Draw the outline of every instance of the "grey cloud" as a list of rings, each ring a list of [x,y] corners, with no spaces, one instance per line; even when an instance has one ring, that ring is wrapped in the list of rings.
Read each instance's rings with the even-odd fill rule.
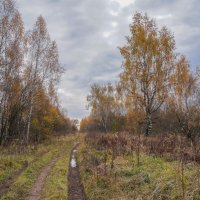
[[[138,0],[50,0],[18,0],[17,4],[22,14],[27,29],[30,28],[38,15],[42,14],[45,18],[47,22],[49,31],[53,39],[57,41],[59,48],[61,63],[65,67],[66,71],[59,86],[59,94],[62,106],[68,109],[69,116],[76,118],[80,118],[85,116],[89,113],[86,109],[86,97],[89,91],[91,84],[95,82],[104,83],[109,81],[114,82],[118,79],[118,74],[120,73],[122,60],[117,46],[121,46],[125,44],[125,36],[129,35],[129,25],[131,17],[136,11],[147,12],[149,16],[155,18],[160,26],[166,25],[174,34],[177,44],[177,51],[185,54],[190,60],[192,67],[198,66],[200,59],[199,47],[200,45],[200,11],[200,2],[197,0],[146,0],[144,1]]]

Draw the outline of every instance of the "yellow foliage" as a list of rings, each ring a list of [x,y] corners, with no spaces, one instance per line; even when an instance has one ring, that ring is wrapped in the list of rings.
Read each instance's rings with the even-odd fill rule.
[[[129,110],[126,116],[126,129],[136,132],[137,132],[140,125],[144,122],[145,118],[145,113],[140,111],[136,109],[132,110]]]

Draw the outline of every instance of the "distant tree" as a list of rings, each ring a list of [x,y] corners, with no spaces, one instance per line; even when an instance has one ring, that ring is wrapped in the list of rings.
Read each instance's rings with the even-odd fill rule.
[[[91,109],[92,116],[99,122],[100,127],[102,127],[105,133],[106,132],[107,133],[109,129],[109,125],[111,125],[112,116],[113,116],[116,110],[115,97],[114,91],[115,93],[115,91],[113,86],[109,83],[106,85],[101,86],[96,84],[95,84],[91,86],[91,88],[90,95],[88,95],[87,100],[89,104],[87,105],[92,108]]]
[[[98,131],[99,125],[98,127],[98,122],[96,121],[92,115],[90,115],[87,117],[82,119],[80,123],[80,132],[91,132]]]
[[[181,56],[177,64],[176,70],[174,76],[174,93],[172,93],[171,100],[171,107],[174,108],[174,113],[175,113],[179,123],[181,130],[182,133],[189,139],[193,142],[196,135],[198,134],[200,126],[199,122],[200,120],[200,101],[199,94],[200,96],[199,84],[199,75],[198,70],[196,73],[192,74],[190,71],[190,67],[189,63],[185,57]]]

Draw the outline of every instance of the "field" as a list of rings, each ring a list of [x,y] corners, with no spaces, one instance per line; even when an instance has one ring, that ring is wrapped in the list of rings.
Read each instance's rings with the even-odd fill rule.
[[[21,152],[19,152],[19,148],[16,146],[11,147],[8,149],[2,149],[0,157],[0,199],[3,200],[21,200],[27,198],[34,183],[41,172],[42,169],[46,166],[54,159],[54,163],[50,172],[45,180],[41,194],[41,199],[67,199],[67,179],[69,160],[71,151],[73,147],[74,142],[78,140],[78,136],[70,135],[69,136],[53,138],[40,145],[33,146],[29,146]]]
[[[56,137],[46,140],[43,144],[27,146],[25,150],[13,145],[8,148],[2,148],[0,158],[0,188],[1,200],[30,199],[39,186],[39,199],[44,200],[69,199],[69,172],[76,170],[74,179],[79,178],[79,171],[81,180],[77,179],[80,184],[82,180],[84,191],[88,200],[155,200],[159,199],[164,200],[196,200],[200,199],[200,167],[198,163],[191,160],[181,160],[168,154],[159,155],[149,154],[143,146],[138,154],[137,148],[130,148],[131,140],[125,144],[125,137],[110,134],[104,135],[100,134],[96,135],[75,134],[71,135]],[[78,166],[70,170],[70,160],[71,153],[74,147],[75,143],[77,150],[76,157],[78,162]],[[71,188],[76,192],[79,190],[78,182],[73,182]],[[121,143],[117,143],[113,146],[113,138],[120,137]],[[40,176],[46,172],[45,178],[41,180]],[[136,141],[133,145],[138,146]],[[125,145],[121,146],[124,141]],[[81,197],[81,192],[78,197]],[[73,197],[74,194],[70,193]]]
[[[117,200],[133,200],[131,199],[140,200],[159,200],[157,199],[181,200],[200,199],[200,166],[192,161],[183,163],[179,160],[169,161],[169,159],[152,155],[148,155],[142,152],[140,154],[140,161],[138,166],[138,157],[135,151],[126,151],[122,153],[118,153],[113,157],[113,153],[112,148],[102,148],[102,145],[98,144],[97,140],[102,141],[98,135],[94,140],[90,138],[80,146],[78,153],[78,158],[80,167],[80,171],[85,190],[90,200],[106,200],[110,199]],[[110,136],[107,136],[107,140],[109,140]]]

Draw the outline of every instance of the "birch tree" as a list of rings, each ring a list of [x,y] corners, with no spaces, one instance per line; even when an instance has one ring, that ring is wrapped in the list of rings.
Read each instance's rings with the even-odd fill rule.
[[[13,0],[0,0],[0,145],[5,144],[15,139],[21,143],[28,143],[30,139],[35,138],[34,140],[39,140],[41,135],[52,133],[55,129],[55,123],[62,124],[63,128],[68,126],[71,127],[60,110],[57,94],[57,85],[63,70],[59,62],[59,55],[56,42],[51,40],[47,30],[46,23],[42,16],[39,16],[32,29],[25,34],[24,28],[20,13],[16,8],[15,1]]]
[[[163,104],[168,95],[168,91],[171,80],[171,77],[173,73],[175,56],[174,49],[175,51],[175,44],[174,37],[166,27],[158,28],[154,20],[150,19],[147,15],[143,15],[139,13],[136,13],[133,18],[133,21],[130,27],[131,36],[126,37],[127,41],[126,45],[120,48],[120,52],[124,59],[122,67],[123,67],[123,71],[120,75],[120,82],[124,89],[124,91],[128,97],[136,100],[139,107],[145,114],[145,124],[146,126],[145,135],[149,135],[151,131],[152,127],[152,116]]]
[[[103,127],[105,133],[107,133],[109,129],[108,130],[109,121],[111,116],[114,111],[114,105],[115,101],[114,96],[114,89],[112,85],[110,84],[109,84],[102,86],[95,84],[91,86],[90,96],[89,94],[87,98],[87,99],[89,107],[91,107],[92,116],[97,120],[99,121],[101,127]]]
[[[199,96],[200,92],[199,87],[199,74],[197,70],[195,73],[191,73],[189,63],[185,56],[181,56],[177,63],[177,68],[176,68],[173,81],[174,81],[174,92],[172,96],[171,95],[172,101],[171,107],[174,108],[174,113],[175,113],[179,123],[181,130],[182,133],[191,141],[192,145],[193,145],[195,138],[199,133],[200,111],[200,101]]]
[[[34,105],[36,103],[37,97],[36,92],[39,88],[43,88],[47,89],[50,84],[52,89],[52,83],[57,81],[62,71],[59,62],[59,58],[58,53],[57,46],[55,41],[52,42],[48,33],[46,23],[43,17],[39,16],[33,28],[27,35],[27,46],[28,50],[27,59],[27,84],[29,84],[31,88],[29,96],[30,100],[30,108],[28,116],[27,126],[26,139],[28,143],[30,133],[31,119],[33,111]]]
[[[20,72],[22,64],[23,58],[23,45],[24,29],[20,14],[15,8],[15,3],[11,0],[1,0],[0,3],[0,143],[1,143],[8,138],[9,123],[9,119],[12,118],[11,114],[15,99],[15,94],[17,87],[16,87],[20,81]]]

